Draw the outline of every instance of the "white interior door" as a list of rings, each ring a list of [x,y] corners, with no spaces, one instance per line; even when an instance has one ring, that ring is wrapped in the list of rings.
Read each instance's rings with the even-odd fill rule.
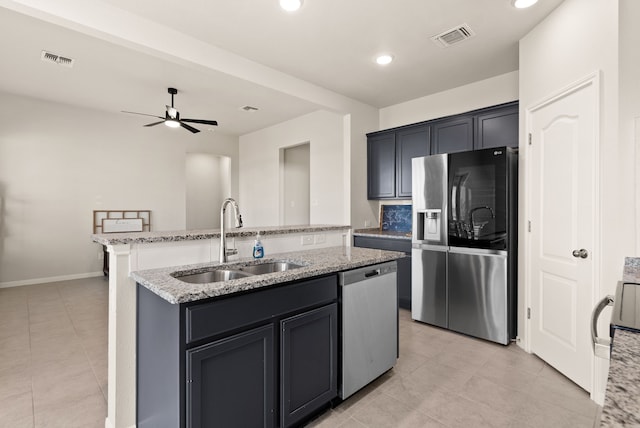
[[[530,345],[532,351],[587,391],[591,391],[593,357],[590,340],[590,316],[595,288],[597,192],[596,150],[598,145],[599,119],[598,78],[594,75],[529,111],[527,127],[531,135],[531,144],[527,149],[529,160],[529,209],[531,225],[530,242]]]

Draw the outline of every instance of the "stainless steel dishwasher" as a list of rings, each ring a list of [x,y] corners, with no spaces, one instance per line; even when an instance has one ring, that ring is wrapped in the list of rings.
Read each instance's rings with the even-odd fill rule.
[[[342,380],[339,395],[344,400],[394,366],[398,356],[398,309],[397,286],[397,263],[393,261],[339,273],[342,303],[341,315],[342,323]]]

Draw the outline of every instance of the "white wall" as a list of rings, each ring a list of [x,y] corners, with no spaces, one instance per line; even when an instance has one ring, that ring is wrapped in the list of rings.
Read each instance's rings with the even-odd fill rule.
[[[186,189],[186,229],[208,229],[220,227],[220,210],[222,202],[231,195],[231,159],[226,156],[220,156],[208,153],[186,153],[185,165]]]
[[[617,281],[621,279],[624,256],[632,253],[634,249],[634,220],[632,214],[633,184],[625,178],[626,170],[634,170],[633,157],[628,155],[633,143],[629,137],[620,140],[618,117],[619,106],[618,65],[618,1],[566,0],[552,14],[520,41],[520,144],[523,148],[525,128],[525,112],[527,107],[532,106],[563,88],[595,71],[601,72],[600,172],[600,247],[595,249],[601,259],[598,296],[613,293]],[[523,296],[524,272],[522,267],[519,271],[519,296]],[[520,255],[525,255],[524,240],[520,240]],[[524,232],[525,217],[521,215],[520,232]],[[523,302],[520,297],[519,314],[524,314]],[[519,335],[523,334],[523,318],[519,322]],[[521,153],[521,166],[526,156],[526,147]],[[521,202],[521,212],[526,213],[526,206]],[[520,259],[521,267],[526,260]]]
[[[626,205],[627,214],[633,215],[630,226],[629,234],[635,234],[635,250],[628,256],[640,256],[640,172],[638,166],[640,162],[640,51],[637,46],[640,39],[640,27],[637,22],[640,17],[640,3],[636,0],[620,0],[619,7],[620,30],[619,49],[620,76],[619,80],[620,92],[620,130],[619,139],[622,144],[620,148],[620,157],[627,160],[627,167],[629,161],[633,161],[632,168],[621,169],[621,179],[624,183],[635,184],[635,190],[625,197],[628,201]]]
[[[349,218],[345,216],[345,204],[344,193],[349,184],[345,179],[345,165],[343,130],[343,116],[325,111],[318,111],[239,137],[239,152],[240,164],[239,203],[245,226],[266,226],[279,225],[281,192],[280,179],[280,149],[309,142],[310,152],[310,224],[348,224]]]
[[[281,200],[282,220],[282,225],[296,225],[309,223],[310,213],[310,148],[308,143],[281,150],[282,174],[282,186],[283,191]]]
[[[466,112],[473,110],[518,100],[518,71],[504,74],[438,93],[380,109],[380,129],[386,129]]]
[[[152,230],[185,229],[185,152],[208,152],[232,157],[232,182],[237,183],[237,139],[210,132],[191,134],[182,129],[170,130],[163,126],[143,128],[144,119],[123,114],[94,111],[2,93],[0,107],[0,232],[0,286],[15,285],[60,277],[80,276],[101,271],[101,262],[97,257],[99,246],[89,240],[92,229],[92,210],[147,209],[152,211]]]

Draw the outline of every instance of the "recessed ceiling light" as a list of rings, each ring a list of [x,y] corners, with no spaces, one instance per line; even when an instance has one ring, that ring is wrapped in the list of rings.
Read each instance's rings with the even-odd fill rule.
[[[539,0],[513,0],[513,6],[520,9],[527,8],[534,5]]]
[[[377,56],[375,60],[377,64],[382,65],[386,65],[392,62],[394,58],[392,55],[388,54],[384,54]]]
[[[292,12],[296,11],[301,8],[303,1],[301,0],[279,0],[279,1],[281,8],[289,12]]]

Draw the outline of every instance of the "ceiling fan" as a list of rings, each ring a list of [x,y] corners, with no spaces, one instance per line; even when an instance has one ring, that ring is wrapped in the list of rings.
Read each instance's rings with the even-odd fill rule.
[[[197,123],[215,126],[219,124],[214,120],[188,119],[186,118],[180,118],[180,114],[174,106],[174,97],[178,92],[176,88],[168,88],[168,93],[171,94],[171,106],[166,105],[165,117],[148,114],[126,111],[121,111],[124,113],[134,114],[155,117],[163,120],[145,125],[145,127],[149,127],[164,123],[165,125],[173,128],[182,127],[193,133],[197,133],[201,131],[187,124],[188,123]]]

